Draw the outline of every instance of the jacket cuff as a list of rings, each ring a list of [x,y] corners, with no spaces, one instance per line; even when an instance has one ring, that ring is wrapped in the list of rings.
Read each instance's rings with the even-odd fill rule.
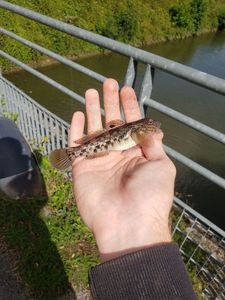
[[[89,272],[89,279],[91,291],[93,299],[130,299],[174,299],[188,299],[186,300],[196,299],[191,285],[186,272],[184,264],[179,253],[179,249],[175,243],[166,243],[157,245],[135,252],[127,254],[93,267]]]

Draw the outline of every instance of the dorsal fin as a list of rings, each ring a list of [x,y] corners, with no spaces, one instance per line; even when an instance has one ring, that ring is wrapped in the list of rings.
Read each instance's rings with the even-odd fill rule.
[[[108,130],[113,129],[113,128],[121,126],[125,124],[125,122],[119,119],[114,120],[110,121],[105,124],[105,128]]]
[[[92,132],[85,136],[73,142],[75,143],[81,145],[99,136],[106,131],[105,129],[102,129]]]

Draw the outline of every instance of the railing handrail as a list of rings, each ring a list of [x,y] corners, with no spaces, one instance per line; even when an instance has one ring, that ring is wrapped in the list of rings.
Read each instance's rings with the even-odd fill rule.
[[[66,23],[41,14],[20,6],[2,0],[0,3],[0,7],[30,19],[59,30],[81,39],[113,51],[135,59],[146,64],[149,64],[168,73],[170,73],[174,75],[223,95],[225,95],[225,81],[222,79],[204,72],[196,70],[192,68],[179,63],[145,51],[123,43],[111,39]]]

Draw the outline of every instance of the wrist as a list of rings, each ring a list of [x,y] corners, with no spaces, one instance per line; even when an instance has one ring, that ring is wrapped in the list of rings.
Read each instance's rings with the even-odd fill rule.
[[[151,227],[143,226],[136,227],[130,226],[126,228],[121,226],[118,230],[114,230],[111,232],[103,232],[99,235],[95,236],[100,254],[101,259],[103,262],[114,258],[152,246],[156,244],[167,243],[172,241],[171,234],[170,230],[168,226],[163,226]]]

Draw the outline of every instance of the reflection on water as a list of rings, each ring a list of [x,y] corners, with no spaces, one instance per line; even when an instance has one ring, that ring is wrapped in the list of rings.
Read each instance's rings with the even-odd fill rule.
[[[212,92],[170,75],[157,70],[155,74],[152,98],[225,133],[225,97]],[[145,48],[146,50],[225,79],[225,31],[214,34],[209,34],[199,37],[153,45]],[[225,147],[209,138],[171,119],[152,109],[148,109],[147,114],[153,118],[160,120],[165,134],[164,142],[168,145],[200,163],[216,173],[225,177]],[[225,229],[225,220],[224,216],[225,206],[225,191],[219,188],[194,172],[177,163],[178,173],[176,191],[189,196],[183,199],[193,206],[198,211],[221,227]],[[25,72],[20,72],[6,76],[13,82],[44,106],[69,122],[73,111],[78,110],[84,111],[84,106]],[[67,67],[59,65],[40,68],[41,72],[53,78],[79,94],[83,95],[87,88],[96,87],[101,93],[101,84]],[[128,59],[117,54],[97,56],[79,60],[82,65],[86,66],[107,77],[116,78],[122,86],[126,70]],[[144,70],[141,64],[138,69],[140,75]]]

